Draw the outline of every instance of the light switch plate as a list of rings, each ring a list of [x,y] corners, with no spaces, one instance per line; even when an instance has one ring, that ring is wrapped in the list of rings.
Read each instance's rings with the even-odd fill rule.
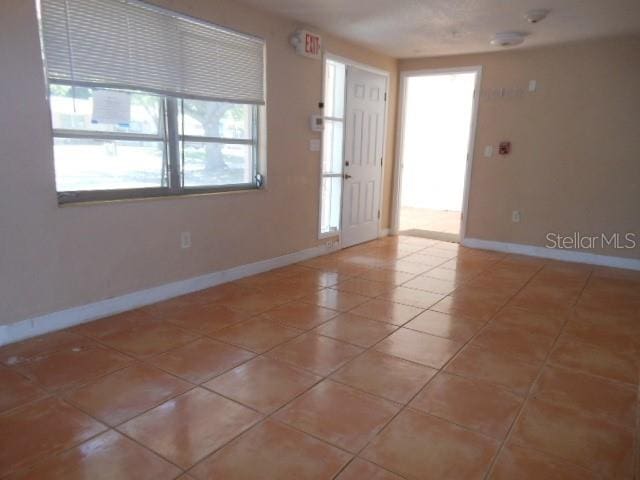
[[[309,150],[313,152],[319,152],[321,149],[321,140],[319,139],[311,139],[309,142]]]
[[[493,146],[491,145],[486,145],[484,149],[484,157],[488,158],[492,157],[493,153]]]

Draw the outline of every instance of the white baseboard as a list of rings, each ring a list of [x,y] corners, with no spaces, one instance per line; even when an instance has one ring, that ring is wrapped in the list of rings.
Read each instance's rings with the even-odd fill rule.
[[[385,229],[380,229],[378,237],[380,238],[385,237],[390,235],[390,229],[388,228],[383,228]]]
[[[640,259],[636,259],[603,255],[574,250],[548,248],[523,244],[518,244],[485,240],[472,238],[465,238],[462,242],[463,246],[494,251],[532,256],[564,261],[590,264],[603,266],[636,270],[640,270]]]
[[[328,253],[333,249],[324,244],[285,255],[195,277],[111,298],[88,304],[63,310],[16,322],[12,324],[0,326],[0,346],[28,338],[80,324],[99,318],[115,314],[214,286],[305,260]]]

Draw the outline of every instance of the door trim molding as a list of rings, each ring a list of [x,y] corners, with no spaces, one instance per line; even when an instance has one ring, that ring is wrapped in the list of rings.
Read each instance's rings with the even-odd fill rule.
[[[389,121],[388,123],[390,96],[389,92],[390,88],[391,72],[387,70],[382,69],[363,63],[358,62],[350,58],[342,56],[325,51],[323,55],[322,84],[321,98],[324,98],[324,84],[326,59],[333,60],[340,63],[374,73],[385,77],[386,84],[385,89],[386,97],[383,123],[383,138],[382,149],[383,161],[380,172],[379,193],[379,207],[381,215],[378,219],[378,236],[382,236],[382,207],[384,191],[384,172],[385,166],[389,160],[386,153],[387,138]],[[340,219],[339,223],[340,227],[339,236],[340,248],[342,248],[342,221],[344,190],[344,179],[343,177],[341,188],[340,215]],[[320,183],[322,180],[322,157],[323,153],[321,148],[320,157]],[[346,128],[343,128],[343,164],[344,162],[344,151]],[[346,112],[346,89],[347,81],[345,77],[345,114]],[[320,215],[320,203],[317,214]],[[391,161],[394,162],[394,156],[392,155]],[[321,183],[320,184],[320,196],[321,194]],[[320,218],[317,224],[320,225]],[[324,238],[320,235],[320,239]]]
[[[402,157],[404,138],[404,116],[406,108],[406,83],[408,78],[413,76],[440,75],[463,73],[476,73],[476,79],[471,116],[471,124],[469,135],[462,205],[462,219],[460,229],[460,244],[465,240],[468,220],[469,198],[473,161],[475,150],[478,111],[483,69],[481,65],[460,67],[431,69],[409,70],[400,72],[398,113],[397,117],[395,158],[394,165],[392,206],[391,213],[391,226],[390,230],[393,235],[397,234],[399,229],[400,205],[402,177]]]

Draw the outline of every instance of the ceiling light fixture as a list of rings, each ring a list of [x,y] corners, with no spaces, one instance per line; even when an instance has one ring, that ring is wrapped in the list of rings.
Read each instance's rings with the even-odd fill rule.
[[[550,11],[549,9],[534,9],[527,12],[524,17],[529,23],[534,24],[538,23],[546,18]]]
[[[499,32],[494,35],[490,42],[492,45],[497,46],[504,47],[515,46],[523,43],[525,35],[519,32]]]

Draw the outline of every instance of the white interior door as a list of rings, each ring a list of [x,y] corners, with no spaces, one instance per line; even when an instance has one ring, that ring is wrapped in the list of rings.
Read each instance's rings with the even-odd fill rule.
[[[346,247],[377,238],[379,229],[380,189],[385,121],[386,85],[387,80],[385,76],[354,67],[348,65],[346,77],[346,98],[344,154],[344,183],[342,213],[342,246]]]

